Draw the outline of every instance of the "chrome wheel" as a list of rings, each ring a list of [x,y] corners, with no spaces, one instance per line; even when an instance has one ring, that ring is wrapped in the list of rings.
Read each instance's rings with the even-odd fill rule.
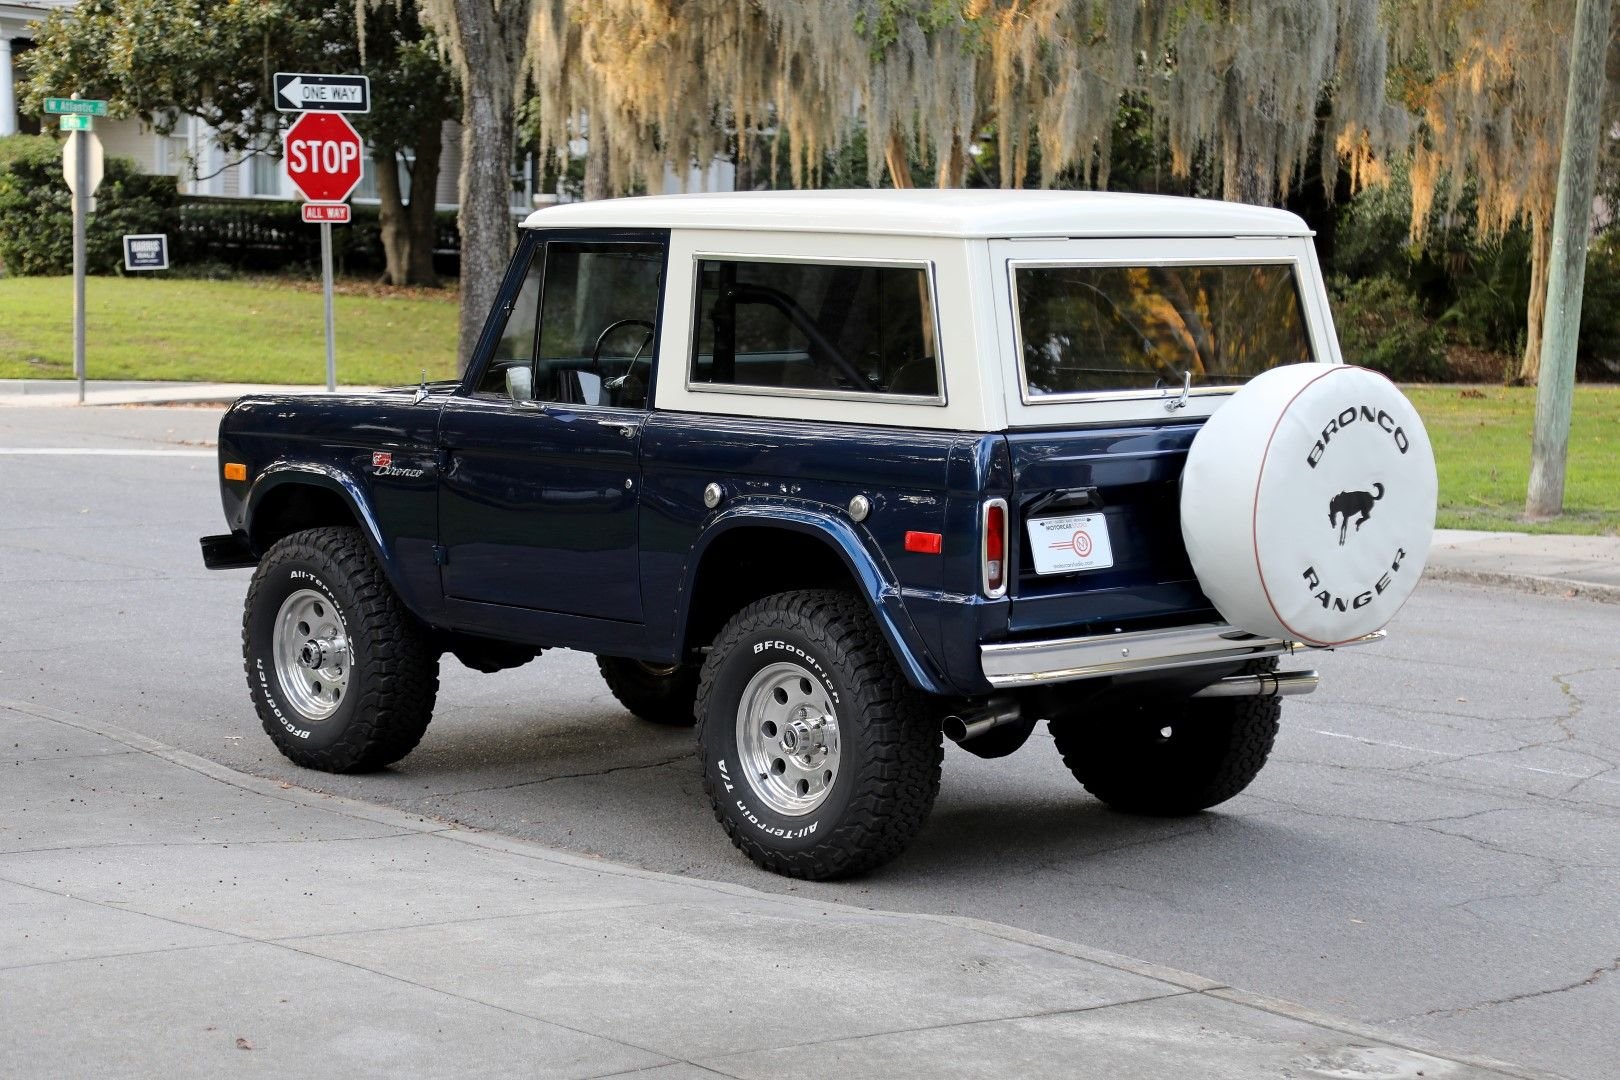
[[[801,816],[815,811],[825,801],[837,777],[841,759],[838,721],[825,687],[810,671],[796,663],[783,662],[771,664],[754,674],[742,692],[737,715],[736,739],[743,772],[753,792],[772,810],[784,816]]]
[[[306,720],[317,721],[327,719],[337,710],[347,690],[351,671],[350,645],[342,623],[331,600],[321,593],[308,589],[301,589],[289,594],[277,613],[273,634],[273,660],[280,688],[288,703]]]

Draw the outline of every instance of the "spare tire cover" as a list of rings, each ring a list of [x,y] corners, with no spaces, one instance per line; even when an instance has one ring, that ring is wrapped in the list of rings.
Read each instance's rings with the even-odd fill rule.
[[[1430,442],[1417,411],[1388,379],[1374,371],[1346,365],[1298,364],[1273,369],[1256,377],[1217,410],[1193,441],[1182,479],[1180,507],[1183,539],[1201,588],[1228,623],[1252,633],[1324,646],[1346,643],[1383,628],[1415,589],[1428,553],[1434,525],[1437,479]]]

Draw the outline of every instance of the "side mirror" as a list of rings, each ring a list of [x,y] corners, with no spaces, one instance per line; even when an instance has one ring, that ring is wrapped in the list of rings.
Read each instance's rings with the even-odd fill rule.
[[[526,366],[515,366],[505,369],[506,392],[513,401],[528,401],[533,399],[533,377],[532,370]]]

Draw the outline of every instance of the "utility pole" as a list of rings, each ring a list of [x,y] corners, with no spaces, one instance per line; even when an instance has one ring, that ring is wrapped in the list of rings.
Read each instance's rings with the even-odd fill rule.
[[[1526,513],[1531,519],[1562,514],[1578,339],[1605,79],[1605,60],[1609,38],[1611,0],[1578,0],[1571,54],[1551,252]]]

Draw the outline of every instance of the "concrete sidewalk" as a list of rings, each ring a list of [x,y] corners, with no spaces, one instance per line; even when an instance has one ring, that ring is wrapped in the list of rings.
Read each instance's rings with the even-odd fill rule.
[[[1439,530],[1435,535],[1425,573],[1429,578],[1513,587],[1539,593],[1581,597],[1620,604],[1620,537],[1611,537]]]
[[[1530,1077],[1530,1071],[1407,1043],[1178,971],[976,920],[864,910],[613,865],[252,777],[112,727],[27,704],[0,701],[0,735],[7,746],[0,797],[0,1076],[209,1077],[240,1070],[296,1076],[740,1077],[1201,1077]]]

